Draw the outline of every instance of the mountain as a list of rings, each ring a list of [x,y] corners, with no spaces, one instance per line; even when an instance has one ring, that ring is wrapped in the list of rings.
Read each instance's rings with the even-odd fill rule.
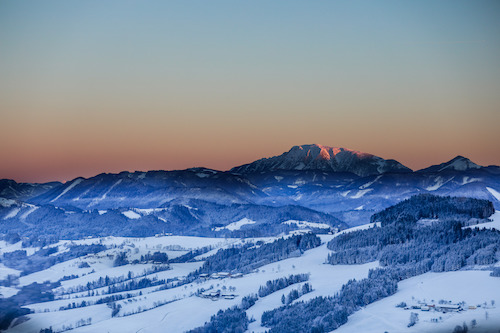
[[[46,192],[52,189],[61,185],[61,182],[52,182],[39,184],[37,183],[17,183],[16,181],[8,179],[0,179],[0,197],[8,199],[17,199],[22,200],[36,196]]]
[[[482,168],[482,167],[474,163],[467,158],[462,156],[458,156],[447,162],[437,165],[431,166],[427,168],[416,171],[421,172],[428,173],[432,172],[453,171],[462,171],[473,170]]]
[[[367,223],[372,214],[418,194],[431,194],[443,196],[459,196],[490,200],[500,210],[500,168],[495,166],[482,167],[461,156],[450,161],[414,172],[398,162],[351,150],[317,145],[295,146],[284,154],[237,167],[225,172],[204,168],[170,171],[124,172],[113,174],[101,174],[87,179],[80,177],[65,183],[25,184],[7,180],[0,181],[0,230],[30,230],[34,234],[43,232],[52,223],[56,227],[63,224],[80,234],[95,234],[107,222],[109,234],[132,235],[135,231],[145,235],[152,234],[142,229],[149,228],[156,233],[160,231],[189,234],[214,234],[212,229],[218,228],[217,235],[222,235],[242,221],[252,221],[256,224],[243,224],[242,231],[252,235],[252,229],[267,228],[273,233],[282,230],[281,223],[291,220],[328,224],[333,227],[340,226],[341,220],[352,226]]]
[[[49,204],[57,206],[71,206],[83,209],[105,209],[126,207],[145,208],[155,208],[177,198],[196,199],[227,204],[252,202],[249,197],[256,198],[266,195],[245,178],[234,174],[203,168],[194,168],[186,170],[172,171],[124,172],[116,174],[101,174],[87,179],[77,178],[31,199],[30,202],[37,204]]]
[[[277,170],[313,170],[329,172],[345,172],[352,173],[362,177],[392,172],[401,173],[407,173],[413,171],[395,160],[388,160],[369,154],[343,148],[330,147],[314,144],[310,145],[293,146],[289,151],[275,157],[261,159],[254,162],[233,168],[231,172],[242,174],[276,171]]]

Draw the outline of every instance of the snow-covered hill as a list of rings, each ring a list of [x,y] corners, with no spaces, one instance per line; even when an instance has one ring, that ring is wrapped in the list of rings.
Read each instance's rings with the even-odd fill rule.
[[[219,311],[240,304],[243,297],[256,293],[266,282],[294,274],[309,274],[308,283],[313,287],[312,292],[303,295],[293,302],[308,301],[318,296],[333,296],[351,279],[359,280],[367,277],[369,269],[378,267],[378,261],[360,265],[334,265],[324,264],[329,252],[325,244],[336,236],[364,228],[352,228],[338,234],[321,236],[322,245],[307,251],[299,256],[264,265],[257,270],[239,277],[211,277],[199,278],[187,284],[182,282],[188,274],[201,267],[203,261],[170,264],[170,269],[154,271],[162,266],[156,263],[130,264],[114,267],[112,258],[124,251],[130,260],[155,251],[163,251],[171,258],[178,258],[193,250],[209,247],[214,251],[253,242],[270,243],[277,238],[244,239],[167,236],[144,238],[109,237],[60,242],[50,246],[59,249],[54,254],[63,253],[76,245],[102,244],[109,248],[105,251],[87,255],[66,261],[44,270],[21,277],[15,291],[34,282],[62,280],[60,286],[53,289],[55,300],[27,305],[34,312],[13,323],[8,333],[39,333],[41,329],[52,327],[53,332],[71,331],[76,332],[183,332],[201,326]],[[346,324],[338,332],[377,332],[386,330],[392,332],[430,332],[453,329],[457,325],[476,319],[478,329],[499,325],[500,308],[490,302],[500,302],[500,278],[490,277],[488,271],[461,271],[444,273],[429,273],[400,282],[397,293],[370,305],[351,316]],[[264,312],[282,306],[282,296],[302,287],[305,281],[282,289],[260,298],[246,310],[247,316],[256,320],[249,324],[247,332],[265,332],[266,328],[261,326],[261,317]],[[408,304],[424,300],[437,302],[442,299],[454,302],[465,302],[466,311],[446,314],[396,308],[396,304],[404,301]],[[179,287],[161,288],[165,284],[126,291],[109,292],[110,287],[86,287],[97,281],[110,279],[110,286],[114,286],[114,280],[137,281],[145,278],[179,283]],[[202,298],[199,294],[200,290],[221,290],[232,297]],[[420,320],[415,327],[407,328],[410,311],[418,311]],[[467,307],[485,303],[488,305],[472,310]],[[442,318],[433,323],[432,318]],[[5,251],[7,244],[0,244]],[[101,302],[106,296],[109,301]],[[487,311],[489,318],[484,318]]]

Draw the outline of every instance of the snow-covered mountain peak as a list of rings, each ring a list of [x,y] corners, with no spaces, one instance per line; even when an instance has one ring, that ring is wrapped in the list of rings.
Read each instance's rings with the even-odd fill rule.
[[[284,153],[289,157],[303,157],[318,160],[316,159],[325,160],[330,160],[334,159],[337,155],[341,154],[345,154],[352,155],[362,158],[363,157],[373,157],[373,155],[361,152],[339,147],[333,147],[316,144],[310,144],[308,145],[304,145],[296,146],[292,147],[288,153]]]
[[[473,170],[482,168],[482,166],[476,164],[467,158],[459,155],[447,162],[438,165],[434,165],[424,169],[418,171],[421,172],[433,172],[454,171],[462,171]]]
[[[339,147],[332,147],[315,144],[295,146],[281,155],[262,159],[249,164],[233,168],[231,171],[241,173],[249,173],[282,170],[314,170],[330,172],[349,172],[361,176],[377,175],[382,173],[393,172],[411,172],[411,170],[398,162],[393,160],[387,160],[370,154]]]
[[[474,163],[468,159],[462,156],[458,156],[446,163],[447,165],[442,168],[442,170],[447,169],[453,169],[457,171],[465,171],[471,169],[478,169],[482,167]]]

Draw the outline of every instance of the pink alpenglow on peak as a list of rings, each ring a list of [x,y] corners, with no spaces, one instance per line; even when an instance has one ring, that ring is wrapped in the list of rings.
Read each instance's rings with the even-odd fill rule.
[[[315,170],[327,172],[350,172],[362,177],[392,172],[411,172],[411,170],[395,160],[388,160],[369,154],[344,148],[324,146],[316,144],[308,145],[294,146],[289,151],[275,157],[261,159],[252,163],[233,168],[231,171],[242,174],[260,172],[283,170]]]

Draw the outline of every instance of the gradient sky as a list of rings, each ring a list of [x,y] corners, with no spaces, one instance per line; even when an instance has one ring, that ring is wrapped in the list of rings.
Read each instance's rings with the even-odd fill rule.
[[[418,169],[463,155],[482,165],[500,164],[500,1],[395,1],[86,1],[39,1],[5,0],[0,2],[0,177],[32,182],[55,180],[65,181],[80,176],[88,177],[104,172],[184,168],[202,166],[223,170],[261,158],[280,154],[295,145],[313,143],[354,149],[397,160],[411,168]]]

